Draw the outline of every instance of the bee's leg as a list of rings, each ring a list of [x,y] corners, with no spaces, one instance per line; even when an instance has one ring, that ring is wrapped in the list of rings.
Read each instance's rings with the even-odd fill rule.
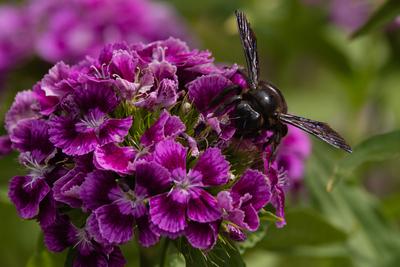
[[[239,151],[241,143],[242,143],[244,137],[242,136],[240,136],[239,139],[236,144],[234,149],[234,153],[237,153]]]
[[[273,130],[273,135],[270,140],[271,140],[270,144],[271,146],[271,151],[269,156],[268,163],[269,168],[270,168],[272,163],[275,159],[276,157],[276,153],[278,149],[278,147],[283,137],[284,137],[287,135],[288,129],[287,125],[283,124],[279,124],[276,129]]]
[[[219,105],[222,100],[227,96],[230,94],[235,92],[236,95],[240,94],[243,88],[236,84],[233,84],[223,89],[221,93],[214,98],[210,103],[210,107],[213,107]]]
[[[225,110],[230,106],[234,105],[236,103],[240,102],[242,99],[241,95],[234,95],[229,98],[213,112],[213,116],[217,116],[222,115]]]

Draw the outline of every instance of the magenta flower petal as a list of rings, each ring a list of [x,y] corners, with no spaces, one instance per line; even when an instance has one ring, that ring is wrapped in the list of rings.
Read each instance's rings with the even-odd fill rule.
[[[178,94],[178,82],[174,80],[168,79],[163,79],[160,83],[159,85],[156,103],[158,107],[161,107],[168,108],[174,105],[177,101],[179,95]]]
[[[16,96],[13,103],[7,113],[5,117],[5,127],[9,134],[11,134],[19,122],[26,119],[30,119],[39,118],[39,114],[37,111],[37,106],[38,104],[35,99],[33,95],[32,91],[20,91]]]
[[[11,154],[12,149],[11,145],[12,145],[11,141],[8,135],[3,135],[5,136],[0,136],[0,156],[9,154],[10,152]]]
[[[145,247],[149,247],[154,245],[159,242],[160,237],[158,233],[154,232],[150,226],[150,223],[149,218],[147,215],[136,219],[136,221],[138,228],[138,239],[140,244]]]
[[[289,130],[287,135],[282,141],[279,147],[276,160],[278,168],[286,171],[287,175],[291,182],[291,187],[293,188],[300,183],[303,178],[304,174],[305,162],[309,156],[312,148],[311,141],[307,134],[300,130],[292,126],[289,126]]]
[[[149,146],[169,138],[174,138],[176,137],[185,131],[185,126],[178,116],[172,116],[165,110],[163,110],[159,118],[142,136],[140,142],[146,146]]]
[[[188,218],[194,221],[203,223],[215,221],[221,218],[222,212],[219,207],[216,199],[210,194],[204,190],[200,189],[191,189],[191,197],[188,203],[188,207],[187,212]]]
[[[171,200],[166,194],[161,194],[163,195],[156,196],[150,199],[150,214],[151,222],[158,226],[162,230],[167,231],[172,233],[176,233],[185,229],[187,225],[185,217],[186,210],[186,206]]]
[[[138,63],[138,58],[133,56],[129,51],[121,49],[118,49],[113,51],[112,58],[110,63],[109,70],[112,74],[117,75],[122,78],[129,81],[134,81],[135,77],[135,74],[137,70],[136,68]]]
[[[87,253],[82,253],[84,252],[78,250],[73,260],[73,267],[122,267],[126,265],[126,261],[121,251],[118,246],[114,246],[109,249],[99,248],[94,249]]]
[[[55,65],[54,65],[44,77],[41,82],[41,88],[45,93],[46,96],[61,98],[73,90],[71,85],[68,80],[70,76],[70,67],[63,62],[59,62]]]
[[[312,146],[311,141],[308,135],[303,131],[293,126],[288,125],[288,134],[283,138],[280,148],[279,146],[279,151],[281,150],[286,151],[290,151],[302,158],[306,158],[307,157],[311,154]]]
[[[95,212],[91,213],[89,217],[87,218],[85,228],[88,233],[94,240],[100,244],[107,245],[110,243],[105,239],[103,237],[100,231],[99,227],[99,223]]]
[[[157,143],[154,154],[154,160],[158,163],[166,168],[170,171],[176,169],[181,169],[186,170],[186,158],[187,148],[183,147],[181,144],[171,140],[166,140],[161,142]]]
[[[277,158],[278,166],[287,172],[287,176],[290,178],[291,182],[299,182],[302,180],[304,173],[305,164],[303,159],[298,156],[294,154],[288,153],[279,153],[279,155]]]
[[[244,228],[245,230],[249,230],[248,227],[248,226],[245,222],[245,218],[246,216],[244,211],[242,207],[240,206],[228,213],[228,216],[226,216],[226,219],[231,222],[240,227]]]
[[[77,127],[79,124],[73,118],[67,117],[54,117],[50,122],[50,127],[49,131],[50,137],[50,141],[57,147],[61,148],[63,152],[69,155],[83,155],[95,150],[97,147],[114,142],[121,142],[127,134],[132,123],[132,118],[118,119],[106,119],[105,122],[102,122],[98,129],[92,128],[94,129],[87,128],[84,133],[82,127]]]
[[[168,190],[172,185],[172,180],[170,174],[167,169],[160,165],[154,162],[141,162],[136,165],[136,170],[135,174],[136,180],[136,184],[146,189],[149,195],[153,196],[164,192]]]
[[[81,186],[80,196],[83,202],[83,206],[87,209],[94,210],[101,206],[109,204],[110,202],[109,194],[111,190],[117,187],[115,180],[115,178],[111,172],[101,171],[96,170],[96,171],[90,173],[86,176],[85,180]]]
[[[81,133],[77,132],[75,128],[75,122],[72,118],[66,117],[54,117],[49,123],[50,128],[49,131],[50,137],[50,141],[57,147],[61,148],[65,154],[70,155],[83,155],[92,151],[99,145],[97,139],[95,132]]]
[[[222,191],[218,193],[217,198],[218,203],[220,207],[226,211],[231,212],[234,208],[233,204],[233,200],[231,196],[230,192],[226,191]]]
[[[33,93],[34,97],[37,101],[40,107],[40,112],[41,114],[46,116],[52,114],[56,109],[60,101],[59,97],[53,96],[46,96],[46,95],[45,91],[41,88],[41,86],[40,82],[33,86]]]
[[[178,69],[187,69],[196,65],[200,65],[209,63],[213,61],[211,57],[211,53],[207,51],[190,50],[186,43],[178,39],[171,37],[165,40],[154,42],[147,45],[139,44],[132,46],[138,53],[142,60],[146,62],[152,62],[154,58],[164,57],[166,61],[167,61],[178,67]]]
[[[95,210],[96,217],[98,221],[99,230],[103,238],[110,243],[120,244],[124,243],[128,241],[132,238],[133,234],[133,230],[134,218],[132,215],[125,215],[120,212],[118,207],[114,203],[109,205],[105,205]]]
[[[218,228],[216,224],[211,223],[206,223],[190,222],[185,232],[186,237],[191,245],[196,248],[201,249],[211,249],[215,244],[217,240],[218,232]]]
[[[221,152],[219,148],[208,148],[200,157],[197,163],[194,168],[194,170],[199,171],[203,177],[202,181],[204,185],[215,186],[226,184],[228,181],[229,166],[229,162],[225,160],[225,159]]]
[[[30,151],[39,151],[45,155],[49,155],[54,152],[55,148],[51,142],[49,141],[48,126],[47,122],[43,120],[38,120],[31,119],[29,120],[22,120],[10,135],[11,142],[13,143],[13,148],[17,149],[23,152]]]
[[[56,202],[54,198],[51,190],[41,202],[39,208],[39,213],[36,219],[40,222],[39,223],[42,228],[50,225],[54,223],[57,217],[57,215]]]
[[[208,75],[202,76],[187,85],[188,90],[189,98],[195,105],[199,111],[204,112],[208,111],[210,102],[224,89],[232,84],[230,80],[221,75],[215,74]]]
[[[285,203],[285,193],[282,188],[278,188],[276,194],[272,199],[272,202],[273,204],[276,208],[276,215],[282,219],[282,221],[276,223],[277,227],[281,228],[282,227],[286,225],[285,215],[284,211]]]
[[[94,80],[88,77],[82,77],[79,86],[83,86],[83,88],[77,87],[72,96],[74,101],[82,113],[86,114],[90,111],[98,108],[101,112],[106,113],[113,111],[115,109],[119,102],[118,98],[115,92],[113,87],[113,83],[107,80]]]
[[[113,249],[113,250],[108,256],[108,267],[122,267],[126,266],[126,261],[119,247],[115,246]]]
[[[40,203],[50,191],[50,188],[44,180],[40,178],[33,178],[30,176],[16,176],[11,179],[8,195],[10,199],[15,205],[20,216],[25,219],[31,219],[38,215],[39,211],[39,205]]]
[[[253,207],[252,204],[250,204],[243,207],[242,206],[242,211],[243,209],[245,215],[244,219],[244,223],[248,226],[246,228],[250,231],[256,231],[258,228],[260,224],[260,221],[257,212]]]
[[[134,161],[136,155],[136,151],[131,147],[121,147],[113,143],[108,144],[101,147],[97,147],[94,152],[94,163],[98,169],[109,170],[117,172],[117,173],[126,174],[130,172],[128,167],[130,162]]]
[[[72,245],[76,242],[76,238],[77,232],[76,228],[70,223],[67,216],[60,216],[56,219],[55,223],[46,227],[42,228],[44,235],[44,242],[47,248],[51,251],[56,252],[60,252]]]
[[[165,79],[173,80],[177,80],[176,72],[178,68],[167,61],[166,61],[161,58],[160,58],[160,61],[154,60],[150,63],[148,67],[158,81],[161,81]],[[161,52],[160,57],[163,57],[162,56],[163,52],[164,54],[165,52],[162,48],[154,51],[156,52],[154,53]]]
[[[247,237],[246,236],[246,235],[242,230],[235,226],[231,224],[228,224],[226,225],[227,229],[226,229],[229,236],[229,238],[230,238],[235,241],[242,242],[240,241],[245,241]]]
[[[152,223],[151,222],[149,228],[150,226],[151,231],[152,231],[157,234],[155,235],[163,236],[167,237],[171,239],[175,239],[183,235],[184,235],[184,230],[179,231],[175,233],[169,232],[161,229],[156,225]]]
[[[84,181],[86,176],[86,172],[82,172],[82,168],[74,168],[65,175],[56,181],[53,186],[54,197],[57,201],[65,203],[74,208],[78,208],[82,206],[82,201],[80,197],[80,189],[81,185]]]
[[[118,143],[123,141],[125,136],[127,135],[130,128],[132,124],[132,118],[128,117],[129,118],[119,119],[110,119],[106,120],[106,122],[100,126],[99,137],[99,142],[102,146],[103,145],[113,142],[117,142]]]
[[[87,254],[83,254],[79,252],[78,252],[74,259],[73,263],[73,267],[100,267],[108,267],[108,262],[106,256],[99,252],[94,251],[94,252]]]
[[[274,165],[270,168],[266,170],[268,170],[268,178],[271,182],[272,194],[271,202],[274,207],[275,207],[276,211],[276,215],[282,219],[282,221],[276,223],[277,227],[282,227],[286,224],[284,211],[285,203],[285,189],[287,189],[288,182],[288,178],[285,171],[278,171]]]
[[[232,193],[238,195],[243,196],[247,194],[251,195],[251,199],[247,202],[252,204],[255,210],[259,210],[265,206],[271,198],[271,187],[267,177],[263,174],[261,172],[249,169],[242,176],[239,180],[232,188]]]

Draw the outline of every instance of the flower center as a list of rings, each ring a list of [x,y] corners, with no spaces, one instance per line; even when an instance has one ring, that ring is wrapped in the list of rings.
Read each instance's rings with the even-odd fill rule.
[[[81,121],[85,126],[89,128],[96,129],[100,127],[105,121],[106,120],[106,116],[101,112],[97,110],[90,112],[81,119]]]
[[[21,160],[25,166],[26,168],[30,170],[30,174],[29,174],[33,179],[34,180],[37,178],[41,178],[46,174],[50,172],[53,168],[50,168],[48,165],[44,164],[40,164],[37,160],[30,152],[27,152],[22,155],[21,156]]]
[[[90,242],[90,238],[86,230],[81,228],[82,229],[77,229],[77,233],[76,236],[78,240],[74,246],[74,248],[79,247],[80,250],[87,251],[91,251],[92,249],[92,243]]]

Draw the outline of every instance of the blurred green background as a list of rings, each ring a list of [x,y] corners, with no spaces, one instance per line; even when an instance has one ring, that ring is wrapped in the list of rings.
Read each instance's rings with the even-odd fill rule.
[[[244,246],[248,248],[243,255],[248,266],[389,266],[400,266],[400,181],[399,177],[400,127],[400,30],[389,30],[385,27],[376,28],[356,38],[351,38],[349,31],[331,20],[328,5],[312,5],[296,0],[205,0],[199,1],[169,0],[186,20],[200,47],[212,51],[217,62],[245,64],[233,14],[235,8],[245,11],[257,35],[261,66],[262,78],[270,81],[283,90],[291,113],[322,121],[327,121],[344,136],[355,148],[353,155],[348,155],[314,139],[313,155],[308,161],[303,191],[295,198],[290,196],[287,205],[287,226],[281,230],[270,225],[265,236],[255,234]],[[65,255],[56,256],[44,251],[36,223],[20,220],[7,197],[7,183],[11,177],[23,171],[16,162],[16,153],[0,159],[0,266],[10,267],[29,266],[63,266],[57,262]],[[33,83],[46,73],[49,66],[34,60],[13,72],[1,95],[0,115],[2,119],[17,91],[31,87]],[[130,266],[137,266],[137,250],[133,243],[123,247]],[[177,258],[170,262],[170,266],[180,266],[181,260]]]

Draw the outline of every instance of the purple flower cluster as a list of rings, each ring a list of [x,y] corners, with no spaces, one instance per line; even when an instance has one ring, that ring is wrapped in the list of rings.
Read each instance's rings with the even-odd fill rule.
[[[13,67],[18,62],[29,56],[36,54],[43,60],[54,63],[60,60],[74,63],[88,55],[96,55],[105,44],[118,41],[137,42],[142,41],[147,42],[167,38],[171,36],[182,38],[186,35],[182,22],[175,12],[169,5],[147,0],[27,0],[19,6],[15,5],[0,5],[0,73]]]
[[[29,170],[28,175],[12,177],[8,194],[22,219],[37,219],[44,233],[44,241],[49,250],[59,252],[69,247],[75,249],[74,266],[122,266],[126,263],[118,247],[135,237],[142,246],[147,247],[158,243],[161,238],[184,238],[195,248],[212,249],[221,233],[237,241],[246,240],[246,234],[257,230],[260,224],[259,214],[268,205],[275,208],[281,219],[277,226],[284,225],[284,196],[288,173],[297,179],[302,175],[302,162],[309,153],[309,142],[292,130],[284,141],[275,165],[256,169],[249,163],[244,170],[238,170],[234,162],[228,161],[230,148],[237,147],[240,142],[234,135],[235,129],[226,116],[214,117],[206,104],[227,86],[233,83],[245,86],[246,82],[236,65],[224,67],[215,65],[208,51],[191,50],[180,40],[171,38],[151,43],[130,45],[119,43],[106,46],[96,58],[89,58],[73,66],[59,62],[31,90],[18,93],[6,117],[6,128],[10,137],[12,148],[20,151],[19,162]],[[258,150],[254,161],[266,153]]]
[[[0,76],[12,66],[30,54],[31,42],[27,41],[32,39],[31,31],[32,23],[30,17],[26,16],[26,8],[20,8],[16,6],[3,4],[5,5],[0,5]]]

